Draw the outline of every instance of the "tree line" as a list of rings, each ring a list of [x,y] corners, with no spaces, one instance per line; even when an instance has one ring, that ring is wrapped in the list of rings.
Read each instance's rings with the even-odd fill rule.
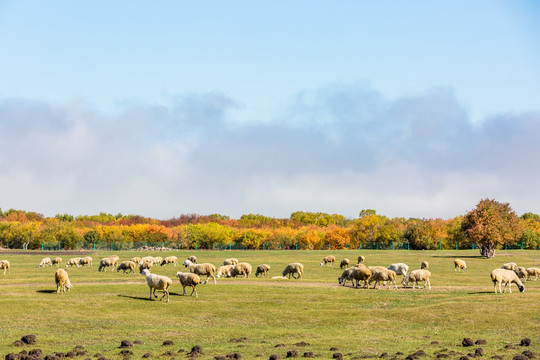
[[[357,218],[352,219],[336,214],[296,211],[287,220],[255,214],[242,215],[238,220],[219,214],[206,215],[190,214],[166,220],[161,220],[134,215],[108,214],[74,216],[67,214],[58,214],[54,217],[46,217],[35,212],[11,209],[4,211],[0,210],[0,247],[38,249],[43,246],[61,244],[61,249],[74,249],[81,243],[165,243],[182,248],[208,249],[236,244],[248,249],[359,249],[373,243],[385,248],[392,244],[407,244],[408,249],[469,249],[476,246],[485,257],[492,257],[497,248],[518,243],[525,249],[538,249],[540,245],[540,216],[532,213],[526,213],[518,217],[508,203],[500,203],[491,199],[483,199],[467,214],[449,219],[424,219],[395,217],[391,218],[377,214],[375,210],[369,209],[362,210]]]

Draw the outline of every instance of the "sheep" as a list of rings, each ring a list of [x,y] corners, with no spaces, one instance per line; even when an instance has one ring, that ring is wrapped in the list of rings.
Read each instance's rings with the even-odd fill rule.
[[[192,296],[194,292],[196,297],[198,297],[197,290],[196,292],[196,287],[200,282],[200,278],[197,274],[177,272],[176,277],[179,279],[180,283],[183,287],[183,296],[185,295],[186,291],[186,287],[192,287],[193,289],[192,293],[189,295]]]
[[[214,286],[215,285],[217,284],[215,275],[216,271],[216,267],[212,264],[208,263],[198,264],[191,263],[191,261],[189,260],[185,260],[183,265],[187,265],[188,268],[190,273],[194,273],[200,276],[202,275],[206,275],[207,277],[204,283],[202,284],[207,284],[209,279],[209,278],[213,278],[214,282]]]
[[[461,272],[461,270],[465,270],[464,271],[467,269],[466,262],[460,259],[455,259],[454,262],[455,267],[455,271]]]
[[[72,286],[69,279],[67,271],[63,269],[58,269],[55,273],[55,281],[57,288],[57,294],[64,293],[70,290]]]
[[[327,265],[325,264],[330,264],[331,267],[335,261],[335,257],[331,255],[328,256],[324,257],[321,263],[320,262],[320,266]]]
[[[193,256],[190,256],[186,259],[189,260],[191,263],[196,264],[197,264],[197,257],[192,255]]]
[[[172,285],[172,281],[169,277],[153,274],[152,275],[148,269],[143,269],[141,273],[146,279],[148,285],[150,289],[150,299],[152,299],[152,293],[156,298],[158,297],[155,293],[156,290],[163,290],[163,295],[160,299],[160,302],[167,295],[167,304],[169,301],[169,293],[168,288]]]
[[[370,267],[366,267],[373,273],[376,271],[382,271],[387,270],[387,268],[383,266],[368,266]]]
[[[362,267],[353,267],[351,273],[349,274],[347,279],[351,281],[354,286],[354,280],[356,280],[356,286],[354,287],[358,288],[360,281],[364,281],[364,287],[368,287],[368,279],[372,276],[372,272],[368,268]],[[386,270],[385,267],[384,270]]]
[[[407,286],[409,282],[413,282],[413,288],[414,290],[416,284],[419,288],[418,281],[424,281],[424,289],[425,289],[427,285],[428,287],[431,291],[431,286],[430,282],[431,272],[425,269],[419,269],[410,272],[406,278],[405,276],[402,282],[403,286],[405,287]]]
[[[154,265],[157,264],[161,264],[163,262],[163,258],[159,256],[155,257],[154,258]]]
[[[289,280],[291,276],[291,274],[294,279],[301,279],[304,271],[304,267],[302,263],[294,262],[296,263],[291,263],[286,266],[282,273],[282,276],[286,276],[289,275]],[[294,274],[297,274],[297,277],[294,276]]]
[[[123,270],[124,274],[129,270],[130,274],[134,272],[136,267],[136,263],[132,261],[125,261],[121,263],[120,263],[116,270],[117,270],[118,273],[121,270]]]
[[[256,271],[255,275],[257,278],[260,274],[262,278],[268,275],[268,271],[271,269],[270,265],[266,264],[260,264],[262,265],[258,265]]]
[[[494,290],[497,294],[497,282],[499,285],[499,292],[502,293],[501,286],[503,282],[505,285],[504,292],[506,292],[507,285],[510,293],[512,293],[511,288],[511,284],[514,283],[518,286],[519,291],[522,292],[525,290],[524,286],[518,276],[514,271],[506,269],[496,269],[491,272],[491,278],[494,284]]]
[[[358,256],[357,261],[358,265],[360,263],[363,263],[365,261],[365,257],[361,255],[359,256]]]
[[[106,272],[107,267],[111,267],[113,271],[116,267],[117,263],[115,259],[113,258],[107,257],[102,259],[101,260],[98,269],[99,272],[103,271]]]
[[[1,260],[0,263],[0,270],[4,270],[3,274],[5,274],[7,270],[10,275],[10,264],[8,260]]]
[[[407,276],[408,269],[409,269],[408,265],[407,265],[403,263],[394,263],[389,266],[388,269],[393,271],[397,274],[395,275],[403,275],[404,277]]]
[[[515,270],[517,266],[517,264],[513,262],[511,262],[509,263],[503,264],[501,267],[501,269],[511,270]]]
[[[52,262],[53,266],[55,264],[59,267],[63,260],[61,259],[63,258],[57,257],[53,259],[52,258]]]
[[[80,257],[75,257],[77,258],[72,258],[68,260],[65,267],[68,268],[70,266],[74,266],[79,267],[80,265]]]
[[[420,268],[423,269],[429,269],[429,262],[427,261],[422,261],[421,266]]]
[[[87,256],[88,257],[81,258],[79,262],[80,267],[81,266],[88,265],[92,266],[93,259],[91,257]]]
[[[174,267],[176,267],[178,263],[178,260],[176,256],[168,256],[163,259],[161,263],[161,266],[163,266],[167,264],[174,264]]]
[[[48,265],[48,266],[52,266],[52,262],[51,258],[47,257],[45,258],[43,258],[40,263],[38,267],[44,267]]]
[[[514,268],[514,271],[523,282],[526,282],[528,274],[527,270],[523,267],[519,266],[518,268],[517,266],[515,270]]]
[[[252,271],[252,267],[249,263],[243,262],[242,262],[235,265],[234,266],[231,270],[231,277],[236,277],[241,275],[245,278],[247,278]]]
[[[397,290],[396,280],[395,282],[396,276],[396,272],[392,270],[386,269],[383,270],[376,270],[367,281],[368,285],[372,283],[370,282],[375,282],[373,288],[378,284],[378,288],[380,289],[381,285],[381,280],[383,283],[384,286],[387,280],[389,283],[388,289],[391,289],[392,282]]]
[[[343,286],[345,286],[346,281],[348,280],[352,282],[354,286],[354,281],[348,278],[354,269],[354,267],[351,267],[344,270],[341,275],[338,279],[338,283]]]
[[[223,261],[223,265],[235,265],[239,263],[238,259],[234,258],[228,258]]]
[[[532,280],[530,279],[534,276],[535,277],[534,280],[535,281],[539,278],[540,274],[540,268],[532,267],[526,269],[528,276],[527,280]]]
[[[342,259],[340,263],[340,268],[342,269],[348,267],[350,264],[350,260],[346,258],[344,259]]]
[[[216,272],[216,276],[217,278],[224,277],[231,277],[231,269],[235,266],[233,265],[223,265],[219,267],[218,267]]]
[[[146,256],[144,257],[137,263],[141,264],[147,262],[151,264],[152,265],[154,265],[155,261],[155,258],[151,256]]]
[[[144,269],[150,270],[152,266],[153,262],[145,261],[146,262],[141,262],[139,265],[139,271],[141,274]]]
[[[129,260],[130,261],[131,261],[135,263],[135,264],[139,264],[141,262],[141,258],[137,257],[134,257]]]

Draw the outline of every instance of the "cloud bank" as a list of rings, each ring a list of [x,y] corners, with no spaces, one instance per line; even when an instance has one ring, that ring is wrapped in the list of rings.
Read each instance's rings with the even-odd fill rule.
[[[0,207],[38,211],[50,217],[58,213],[93,214],[101,212],[136,214],[164,219],[187,213],[220,213],[236,218],[249,212],[284,218],[298,210],[327,212],[356,217],[361,209],[372,208],[387,216],[451,218],[472,209],[481,198],[487,197],[510,203],[517,212],[540,212],[540,193],[536,191],[540,156],[540,112],[521,114],[498,114],[474,124],[451,88],[434,88],[420,95],[390,100],[371,88],[356,84],[335,84],[316,90],[303,92],[284,100],[268,121],[235,122],[235,113],[242,111],[239,101],[221,93],[203,93],[179,97],[168,106],[145,104],[133,105],[116,114],[103,113],[82,101],[53,104],[24,99],[2,99],[0,106]]]

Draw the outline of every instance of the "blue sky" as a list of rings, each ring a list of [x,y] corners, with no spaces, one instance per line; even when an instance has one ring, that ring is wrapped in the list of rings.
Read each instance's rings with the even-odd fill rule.
[[[52,2],[0,1],[0,188],[0,207],[37,211],[52,217],[55,213],[88,214],[104,212],[142,215],[165,219],[187,213],[222,213],[235,218],[251,212],[283,218],[298,210],[330,212],[356,217],[361,209],[372,208],[388,216],[448,218],[465,213],[486,197],[510,203],[519,214],[528,211],[540,213],[540,193],[536,189],[539,176],[540,88],[540,6],[533,1],[363,2],[359,1],[235,2],[161,2],[157,5],[139,1]]]

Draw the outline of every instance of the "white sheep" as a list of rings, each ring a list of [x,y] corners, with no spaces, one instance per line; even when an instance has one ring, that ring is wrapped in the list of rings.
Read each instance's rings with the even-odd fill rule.
[[[534,281],[538,280],[538,279],[540,275],[540,268],[539,268],[536,267],[526,268],[528,276],[527,280],[531,280],[531,279],[534,275]]]
[[[154,258],[154,263],[153,263],[154,265],[159,264],[161,264],[163,262],[163,258],[159,256],[155,257]]]
[[[160,265],[163,266],[167,264],[174,264],[174,267],[176,267],[178,263],[178,260],[176,256],[168,256],[163,259]]]
[[[464,270],[464,272],[467,268],[466,262],[463,260],[459,259],[455,259],[454,262],[455,267],[455,271],[461,272],[461,270]]]
[[[271,269],[270,265],[266,264],[261,264],[257,266],[255,275],[257,278],[260,274],[262,278],[267,276],[270,269]]]
[[[1,260],[0,263],[0,270],[4,270],[3,274],[5,274],[7,270],[10,275],[10,262],[7,260]]]
[[[353,266],[351,273],[349,274],[347,279],[351,281],[354,286],[354,282],[356,279],[356,283],[355,287],[358,288],[361,280],[362,281],[364,282],[364,287],[368,287],[368,280],[372,275],[372,271],[366,267],[358,266],[354,267]],[[382,269],[386,270],[386,267]]]
[[[351,268],[346,268],[338,279],[338,283],[343,286],[345,286],[347,280],[351,281],[353,284],[354,286],[354,281],[351,279],[349,279],[350,274],[351,274],[354,269],[354,267],[349,267]]]
[[[289,275],[289,280],[291,276],[291,274],[294,279],[301,279],[304,271],[304,267],[302,263],[294,262],[296,263],[292,263],[288,264],[282,273],[282,276],[286,277],[285,276]],[[294,276],[296,273],[297,277]]]
[[[421,266],[420,268],[423,269],[429,269],[429,262],[427,261],[422,261]]]
[[[526,282],[527,281],[528,273],[526,269],[523,267],[519,266],[515,268],[514,271],[518,276],[522,282]]]
[[[342,259],[340,263],[340,268],[342,269],[348,267],[350,264],[350,260],[346,258],[344,259]]]
[[[128,271],[131,273],[135,272],[136,265],[138,265],[135,262],[131,261],[125,261],[121,263],[120,263],[116,269],[118,273],[122,269],[125,275]]]
[[[231,269],[235,266],[233,265],[223,265],[219,267],[218,267],[216,271],[216,277],[218,278],[225,277],[223,278],[231,277]]]
[[[524,286],[518,276],[513,270],[503,269],[496,269],[491,272],[491,278],[494,284],[494,290],[497,294],[497,282],[499,286],[499,292],[502,293],[501,288],[502,283],[506,284],[505,285],[504,292],[506,292],[507,285],[510,293],[512,293],[511,288],[511,284],[514,283],[518,286],[519,291],[522,292],[525,290]]]
[[[376,270],[371,276],[368,280],[368,285],[370,285],[372,281],[374,284],[373,289],[378,283],[378,286],[379,290],[381,286],[382,281],[384,286],[387,280],[389,283],[388,289],[391,289],[392,282],[397,290],[396,279],[396,272],[392,270],[386,269],[382,270]]]
[[[417,284],[419,288],[418,282],[423,281],[424,281],[424,289],[425,289],[427,285],[428,287],[431,291],[431,285],[430,280],[431,276],[431,272],[425,269],[417,269],[419,270],[414,270],[409,273],[408,276],[403,279],[402,283],[404,287],[408,285],[409,282],[413,282],[413,290]]]
[[[395,275],[403,275],[404,277],[407,276],[407,273],[409,269],[408,265],[407,265],[404,263],[394,263],[389,266],[388,269],[393,271],[397,274]]]
[[[234,265],[232,269],[231,270],[231,277],[235,277],[243,275],[244,278],[248,278],[252,271],[252,267],[249,263],[243,262],[237,263],[239,264]]]
[[[172,284],[172,280],[169,277],[153,274],[152,275],[148,269],[144,269],[141,273],[146,279],[148,285],[150,289],[150,299],[152,299],[152,293],[156,298],[158,297],[155,293],[156,290],[163,290],[163,295],[160,299],[160,302],[167,295],[167,304],[169,301],[169,292],[168,290]]]
[[[79,265],[82,266],[87,265],[92,266],[93,259],[91,258],[93,257],[86,256],[88,257],[81,258],[79,262]]]
[[[501,269],[511,270],[515,270],[517,266],[517,264],[513,262],[511,262],[509,263],[503,264],[501,267]]]
[[[80,265],[80,257],[75,257],[77,258],[72,258],[68,260],[65,267],[68,268],[70,266],[74,266],[79,267]]]
[[[361,255],[359,256],[358,256],[357,261],[358,265],[360,263],[363,263],[365,261],[365,257]]]
[[[110,267],[111,267],[113,271],[115,269],[117,265],[117,261],[113,258],[108,257],[101,259],[98,269],[99,272],[103,271],[106,272],[107,268]]]
[[[52,268],[52,262],[51,258],[47,257],[46,257],[42,259],[38,267],[42,268],[40,267],[51,266]]]
[[[217,284],[215,275],[216,273],[216,269],[215,265],[209,263],[197,264],[191,263],[191,261],[189,260],[185,260],[184,265],[188,267],[190,273],[194,273],[200,276],[204,275],[208,276],[203,284],[207,284],[209,279],[213,277],[214,283],[215,286]]]
[[[325,264],[330,264],[331,267],[335,261],[336,260],[334,256],[330,255],[325,257],[324,257],[321,263],[320,262],[320,266],[327,265]]]
[[[141,258],[139,262],[137,263],[141,264],[146,262],[147,263],[151,263],[149,264],[154,265],[155,263],[155,258],[152,256],[146,256],[142,258]]]
[[[139,264],[141,262],[141,258],[139,257],[133,257],[128,261],[131,261],[135,263],[135,264]]]
[[[196,287],[200,282],[200,278],[197,274],[177,272],[176,276],[179,280],[181,285],[183,286],[183,295],[185,295],[186,291],[186,287],[191,287],[193,288],[192,292],[190,296],[192,296],[194,292],[197,298],[198,297],[197,290],[196,292]]]
[[[55,264],[59,267],[63,260],[61,259],[63,258],[57,257],[53,259],[52,260],[52,264],[55,265]]]
[[[223,261],[223,265],[235,265],[239,263],[239,260],[235,258],[228,258]]]
[[[70,290],[72,286],[69,279],[67,271],[63,269],[58,269],[55,273],[55,281],[57,288],[57,293],[65,293],[65,292]]]

